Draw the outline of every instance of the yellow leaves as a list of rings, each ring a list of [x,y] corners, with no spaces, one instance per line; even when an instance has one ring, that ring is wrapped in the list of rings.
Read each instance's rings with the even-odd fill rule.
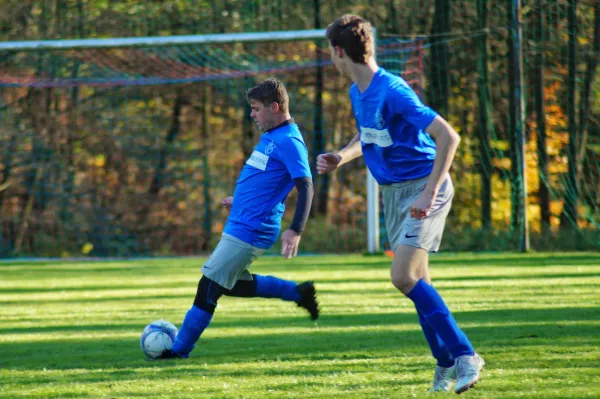
[[[105,158],[104,154],[100,154],[96,156],[94,162],[96,167],[101,168],[105,166],[106,159]]]
[[[217,221],[213,223],[212,229],[213,233],[220,234],[221,234],[224,228],[224,224],[222,223],[223,222]]]
[[[509,149],[510,145],[508,141],[504,140],[495,140],[491,141],[491,147],[495,150],[502,151],[506,151]]]
[[[567,123],[566,116],[562,113],[562,109],[557,105],[550,105],[546,107],[546,121],[547,129],[551,131],[554,130],[567,129]]]
[[[559,200],[553,200],[555,201],[551,201],[550,204],[549,209],[550,207],[550,212],[554,215],[560,215],[561,211],[562,213],[563,205],[563,201]]]
[[[557,92],[559,91],[560,87],[560,83],[561,82],[557,81],[550,85],[551,86],[546,86],[543,91],[544,91],[544,99],[547,101],[556,101],[557,99]]]
[[[81,250],[81,254],[82,253],[85,255],[89,254],[94,248],[93,244],[88,242],[87,242],[82,246]]]
[[[578,43],[581,45],[586,45],[590,44],[590,40],[587,37],[583,36],[578,36]]]
[[[551,174],[567,173],[568,171],[568,165],[565,161],[564,163],[549,163],[548,168],[548,172]]]
[[[99,154],[97,155],[87,159],[87,165],[91,167],[102,168],[106,167],[106,158],[104,154]]]
[[[511,166],[511,160],[508,158],[495,158],[491,160],[494,167],[501,169],[509,170]]]
[[[506,223],[506,222],[510,221],[511,205],[511,200],[509,198],[505,199],[499,200],[492,202],[492,220],[496,222],[503,222],[502,224]]]
[[[215,116],[209,116],[208,121],[209,124],[212,125],[223,125],[225,122],[223,118]]]
[[[467,152],[463,154],[462,153],[461,159],[460,159],[463,164],[464,167],[472,167],[474,164],[474,158],[472,153],[471,152]]]

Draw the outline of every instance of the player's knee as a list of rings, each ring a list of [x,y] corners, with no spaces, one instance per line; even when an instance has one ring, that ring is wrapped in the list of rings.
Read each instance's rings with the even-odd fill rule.
[[[224,288],[220,285],[214,281],[204,276],[200,280],[198,286],[196,296],[194,300],[194,305],[199,308],[213,315],[217,305],[218,300],[223,294]]]
[[[409,295],[408,294],[416,284],[418,280],[414,277],[409,275],[392,275],[391,279],[392,285],[400,291],[405,295]]]
[[[225,296],[242,297],[256,297],[257,289],[257,279],[256,274],[253,274],[253,280],[238,280],[234,286],[231,290],[224,290],[223,293]]]

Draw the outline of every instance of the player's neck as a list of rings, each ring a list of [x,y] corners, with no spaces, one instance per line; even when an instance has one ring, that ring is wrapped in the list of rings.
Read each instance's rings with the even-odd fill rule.
[[[370,58],[366,64],[358,64],[354,63],[350,69],[350,77],[353,82],[358,86],[360,93],[364,93],[368,88],[375,74],[379,68],[374,58]]]
[[[289,112],[281,114],[279,114],[275,119],[275,125],[273,126],[277,126],[291,119],[291,116]]]
[[[289,112],[284,114],[279,114],[274,118],[273,123],[273,125],[267,130],[271,130],[276,127],[291,119],[291,116]]]

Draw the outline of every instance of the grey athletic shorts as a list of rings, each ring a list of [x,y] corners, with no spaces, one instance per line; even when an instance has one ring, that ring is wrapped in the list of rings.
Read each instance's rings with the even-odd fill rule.
[[[407,245],[424,249],[428,251],[435,252],[439,249],[447,216],[450,211],[454,190],[451,178],[448,174],[441,186],[429,215],[421,220],[415,219],[410,216],[410,206],[421,194],[425,187],[428,177],[389,185],[382,185],[381,188],[383,197],[384,215],[388,238],[392,251],[399,245]]]
[[[224,232],[217,246],[201,270],[203,275],[219,284],[227,289],[232,289],[238,280],[253,280],[252,276],[248,269],[253,262],[255,260],[265,252],[265,250],[253,246]]]

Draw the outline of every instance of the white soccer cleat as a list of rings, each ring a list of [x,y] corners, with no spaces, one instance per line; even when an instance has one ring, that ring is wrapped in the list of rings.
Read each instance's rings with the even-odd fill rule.
[[[484,366],[485,362],[482,357],[476,353],[472,356],[464,355],[457,358],[455,363],[457,380],[455,388],[455,393],[460,394],[472,388],[480,379],[480,373]]]
[[[439,392],[448,392],[450,389],[453,382],[456,378],[456,366],[455,365],[448,367],[436,366],[432,386],[429,390],[430,393]]]

